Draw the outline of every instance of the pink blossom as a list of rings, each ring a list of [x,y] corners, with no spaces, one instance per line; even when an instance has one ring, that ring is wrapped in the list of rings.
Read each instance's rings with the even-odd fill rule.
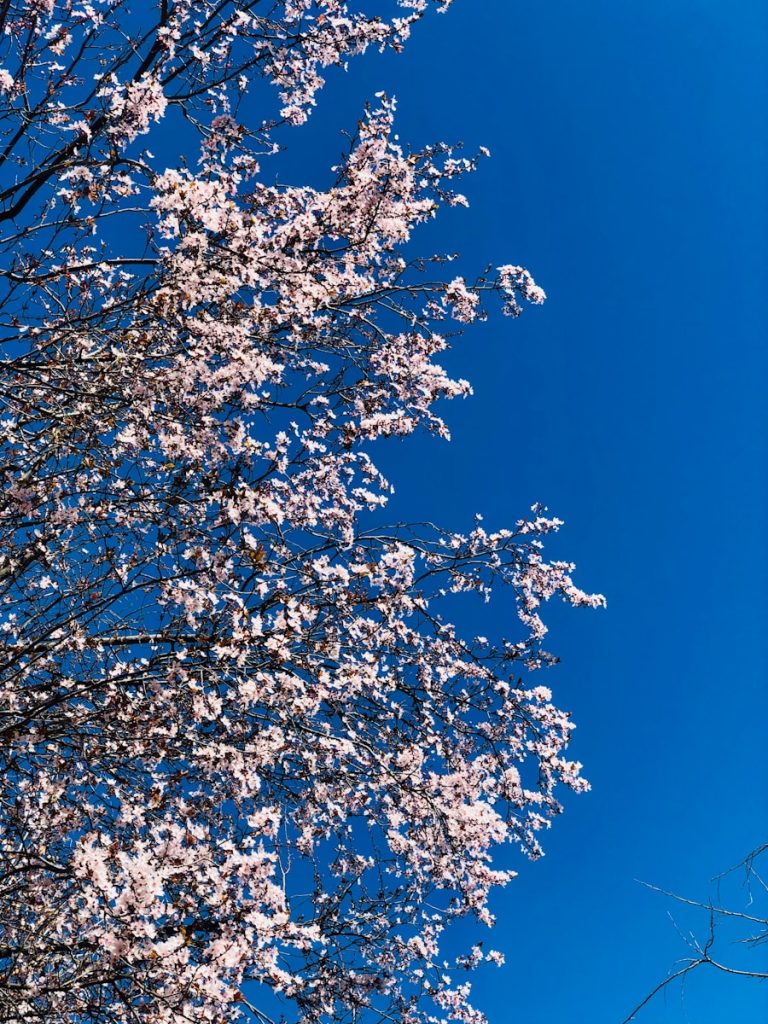
[[[395,133],[396,102],[382,92],[365,112],[325,187],[277,181],[272,156],[317,103],[325,74],[371,48],[401,50],[426,12],[449,4],[402,0],[383,14],[364,1],[296,0],[266,5],[179,0],[144,17],[142,4],[33,1],[9,35],[0,83],[13,171],[7,181],[9,271],[0,502],[0,633],[6,653],[0,672],[4,761],[0,765],[0,874],[13,882],[0,897],[0,927],[10,948],[0,999],[36,1024],[96,1021],[229,1024],[249,1018],[247,995],[255,986],[282,998],[305,1024],[386,1013],[406,1024],[481,1023],[468,987],[443,966],[446,928],[467,915],[490,927],[493,892],[516,876],[501,847],[537,857],[563,790],[588,787],[568,749],[574,724],[527,672],[555,660],[543,648],[547,601],[597,608],[604,600],[577,587],[572,564],[545,557],[545,542],[563,524],[537,505],[525,519],[495,528],[478,517],[461,533],[430,524],[387,524],[392,485],[374,463],[380,445],[423,429],[448,439],[446,400],[471,396],[471,383],[448,372],[445,353],[459,326],[545,298],[526,270],[510,264],[473,279],[445,271],[446,258],[411,262],[414,240],[442,206],[466,202],[454,188],[477,164],[442,143],[412,153]],[[471,636],[451,620],[465,601],[494,599],[504,587],[516,612],[504,637]],[[503,958],[476,946],[453,962],[463,972]],[[268,101],[250,83],[265,79],[283,113],[266,123]],[[176,112],[183,116],[183,153],[175,149]]]

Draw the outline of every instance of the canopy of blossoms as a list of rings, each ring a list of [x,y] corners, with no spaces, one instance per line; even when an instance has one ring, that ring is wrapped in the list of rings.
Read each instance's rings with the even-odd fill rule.
[[[460,972],[501,955],[476,947],[447,970],[438,944],[447,925],[468,914],[490,925],[489,892],[514,874],[491,859],[504,842],[537,856],[539,832],[559,810],[557,786],[586,787],[565,751],[572,725],[545,689],[520,677],[551,659],[542,648],[541,604],[556,595],[577,606],[603,603],[573,585],[570,564],[545,560],[541,537],[561,525],[541,508],[507,529],[454,533],[433,525],[385,525],[389,485],[372,461],[372,441],[424,429],[448,436],[434,402],[470,392],[437,363],[448,333],[497,307],[509,315],[544,296],[524,269],[509,265],[472,282],[444,278],[445,260],[414,261],[403,246],[443,203],[462,203],[455,180],[475,165],[443,145],[408,153],[393,137],[394,102],[382,94],[362,118],[327,190],[274,184],[270,154],[311,112],[326,70],[372,47],[401,49],[428,0],[399,0],[373,16],[339,0],[143,0],[13,0],[0,5],[0,245],[2,252],[0,418],[0,1021],[54,1024],[171,1024],[263,1020],[277,997],[289,1021],[480,1021]],[[489,594],[506,585],[518,608],[507,639],[467,638],[445,618],[460,592]],[[272,117],[255,113],[272,88],[279,97]]]

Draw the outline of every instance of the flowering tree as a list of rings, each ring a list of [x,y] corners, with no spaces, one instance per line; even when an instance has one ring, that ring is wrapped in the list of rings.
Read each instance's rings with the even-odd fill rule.
[[[298,1020],[481,1020],[437,952],[449,922],[468,914],[489,925],[488,891],[513,875],[492,865],[493,849],[510,840],[535,857],[538,832],[559,809],[555,787],[585,788],[577,765],[563,755],[572,725],[543,686],[524,687],[518,673],[547,661],[539,605],[556,594],[576,606],[602,603],[573,585],[568,564],[544,560],[540,537],[560,525],[540,508],[513,528],[457,535],[434,526],[380,526],[389,486],[371,460],[371,441],[424,428],[447,435],[433,403],[469,392],[434,360],[446,346],[441,323],[475,321],[494,300],[511,315],[544,296],[524,269],[510,265],[474,282],[438,279],[442,261],[407,261],[402,246],[443,202],[458,203],[453,181],[474,165],[442,145],[408,154],[392,138],[394,103],[383,96],[366,112],[328,190],[274,185],[264,170],[280,136],[307,118],[327,68],[373,46],[400,49],[428,0],[404,0],[375,17],[335,0],[145,0],[6,0],[0,7],[2,326],[2,528],[0,532],[0,1020],[142,1024],[263,1019],[276,995]],[[504,583],[515,596],[521,625],[510,640],[464,638],[440,613],[457,592],[489,592]],[[273,118],[253,117],[256,98],[267,109],[270,82],[280,99]],[[456,968],[501,957],[475,947]]]

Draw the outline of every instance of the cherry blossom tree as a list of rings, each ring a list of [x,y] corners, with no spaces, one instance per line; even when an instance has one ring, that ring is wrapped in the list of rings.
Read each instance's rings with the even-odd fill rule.
[[[340,0],[5,0],[0,6],[0,243],[3,259],[0,589],[0,1020],[54,1024],[171,1024],[265,1019],[276,999],[291,1020],[480,1021],[460,972],[501,955],[476,946],[447,970],[439,944],[447,926],[468,915],[490,925],[489,893],[514,875],[495,855],[509,841],[536,857],[540,831],[559,810],[558,786],[585,789],[579,766],[565,756],[572,722],[526,674],[553,659],[543,649],[542,603],[553,597],[589,607],[603,602],[573,585],[570,564],[545,560],[541,538],[561,524],[538,507],[510,528],[454,533],[432,524],[384,526],[389,485],[372,460],[373,441],[425,429],[448,437],[434,402],[470,393],[436,362],[457,326],[482,318],[494,304],[512,316],[544,295],[524,269],[509,264],[470,282],[446,273],[444,259],[414,260],[408,239],[443,204],[463,203],[455,182],[476,163],[442,145],[406,152],[393,135],[395,102],[382,94],[365,111],[327,190],[276,184],[269,160],[315,105],[325,70],[373,47],[401,49],[429,0],[394,0],[373,16]],[[487,597],[504,586],[517,605],[518,625],[498,641],[463,636],[445,617],[465,591]]]

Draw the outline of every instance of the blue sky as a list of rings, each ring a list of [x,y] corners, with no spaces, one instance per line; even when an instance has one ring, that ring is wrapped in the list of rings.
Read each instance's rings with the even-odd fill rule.
[[[617,1024],[686,950],[662,899],[637,885],[640,878],[697,898],[708,894],[708,879],[766,839],[768,820],[766,641],[766,347],[768,8],[750,0],[651,0],[639,5],[596,0],[537,3],[457,0],[449,13],[420,26],[403,56],[368,56],[331,80],[309,125],[290,136],[289,166],[328,168],[343,147],[338,131],[353,126],[365,100],[380,88],[398,97],[402,141],[464,140],[470,152],[485,143],[494,155],[465,186],[472,208],[447,212],[414,242],[418,251],[459,250],[468,277],[490,264],[524,263],[550,297],[514,323],[499,316],[459,340],[449,364],[474,384],[475,398],[447,409],[454,441],[412,440],[382,448],[379,458],[398,489],[393,511],[407,519],[433,518],[462,529],[479,510],[489,526],[509,525],[539,499],[567,523],[551,551],[578,562],[577,583],[608,595],[606,613],[551,609],[551,645],[563,662],[543,678],[579,724],[573,747],[594,787],[591,795],[571,800],[549,837],[544,861],[520,866],[520,878],[498,897],[495,945],[507,950],[508,967],[482,975],[474,987],[493,1024]],[[768,987],[699,975],[672,987],[637,1019],[648,1023],[738,1024],[768,1020]],[[505,608],[467,610],[467,626],[503,632]],[[707,925],[674,910],[679,930]]]

